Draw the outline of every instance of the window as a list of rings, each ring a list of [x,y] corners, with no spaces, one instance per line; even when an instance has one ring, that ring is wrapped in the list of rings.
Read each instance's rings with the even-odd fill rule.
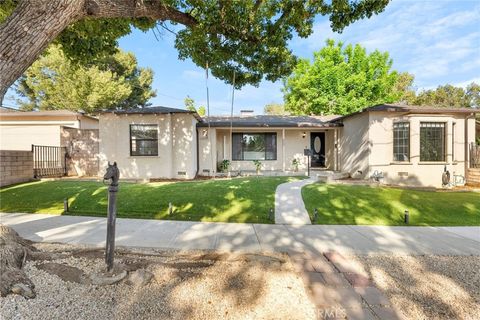
[[[234,133],[232,137],[232,160],[277,160],[277,137],[276,133]]]
[[[410,157],[410,132],[409,122],[398,122],[393,124],[393,155],[394,161],[402,162],[409,161]]]
[[[420,161],[445,161],[445,123],[435,122],[420,122]]]
[[[138,125],[133,123],[130,127],[130,156],[158,156],[158,125],[148,125],[144,124]]]

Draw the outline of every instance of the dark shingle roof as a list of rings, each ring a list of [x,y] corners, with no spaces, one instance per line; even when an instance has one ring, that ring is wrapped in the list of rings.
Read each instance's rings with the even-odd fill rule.
[[[198,114],[197,112],[183,109],[175,108],[160,106],[155,106],[153,107],[137,108],[122,110],[118,110],[104,111],[103,113],[126,114],[166,114],[181,113],[185,113],[192,114],[201,123],[202,119]]]
[[[206,127],[209,125],[212,127],[230,127],[231,124],[234,127],[306,127],[304,128],[313,127],[334,127],[341,126],[341,124],[329,122],[339,117],[340,116],[291,116],[269,115],[258,115],[256,116],[236,116],[232,117],[228,116],[218,116],[204,117],[204,122],[196,125],[200,127]]]

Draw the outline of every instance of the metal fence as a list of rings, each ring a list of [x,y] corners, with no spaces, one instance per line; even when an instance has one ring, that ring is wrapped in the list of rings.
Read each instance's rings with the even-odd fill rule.
[[[38,178],[43,177],[54,177],[63,176],[67,175],[66,159],[67,153],[66,147],[32,145],[33,158],[34,176]]]
[[[476,145],[475,143],[471,143],[470,146],[470,168],[480,168],[480,145]]]

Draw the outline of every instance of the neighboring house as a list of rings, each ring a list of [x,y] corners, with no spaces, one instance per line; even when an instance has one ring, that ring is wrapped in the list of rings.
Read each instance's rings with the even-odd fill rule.
[[[0,150],[19,151],[32,151],[32,145],[55,147],[65,147],[66,157],[61,156],[56,152],[40,152],[34,156],[34,169],[42,168],[44,172],[58,172],[49,170],[51,166],[64,168],[68,175],[87,176],[98,176],[98,119],[81,113],[64,110],[40,111],[32,111],[26,112],[1,107],[0,112]],[[49,150],[53,149],[45,148],[41,150]]]
[[[304,172],[309,166],[316,170],[328,170],[347,173],[353,178],[368,179],[375,177],[385,183],[418,186],[441,186],[441,177],[445,167],[453,174],[465,176],[468,165],[468,147],[475,139],[475,109],[439,109],[411,106],[389,105],[378,105],[347,116],[256,116],[249,114],[231,117],[199,117],[197,113],[180,109],[159,107],[107,112],[100,115],[100,152],[101,166],[105,166],[107,161],[116,161],[120,169],[122,178],[139,179],[175,178],[191,179],[199,175],[213,175],[218,169],[220,162],[225,159],[231,160],[231,171],[247,172],[255,170],[253,160],[261,160],[263,172],[270,174],[292,173],[294,169],[293,160],[298,159],[300,170]],[[310,158],[304,155],[304,149],[310,149],[313,154]]]
[[[31,145],[61,146],[62,127],[80,129],[98,129],[98,119],[84,114],[65,110],[39,111],[30,111],[28,112],[7,110],[5,107],[0,110],[0,150],[31,150]]]

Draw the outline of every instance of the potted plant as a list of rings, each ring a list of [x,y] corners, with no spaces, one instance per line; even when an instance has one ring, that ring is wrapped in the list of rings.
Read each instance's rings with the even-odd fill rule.
[[[253,163],[256,169],[256,175],[258,176],[260,172],[262,164],[259,160],[253,160]]]
[[[220,169],[223,173],[227,172],[229,168],[231,163],[230,164],[230,160],[226,159],[224,159],[220,164]]]
[[[300,163],[299,159],[295,158],[292,161],[292,163],[293,167],[295,173],[296,171],[297,173],[298,169]]]

